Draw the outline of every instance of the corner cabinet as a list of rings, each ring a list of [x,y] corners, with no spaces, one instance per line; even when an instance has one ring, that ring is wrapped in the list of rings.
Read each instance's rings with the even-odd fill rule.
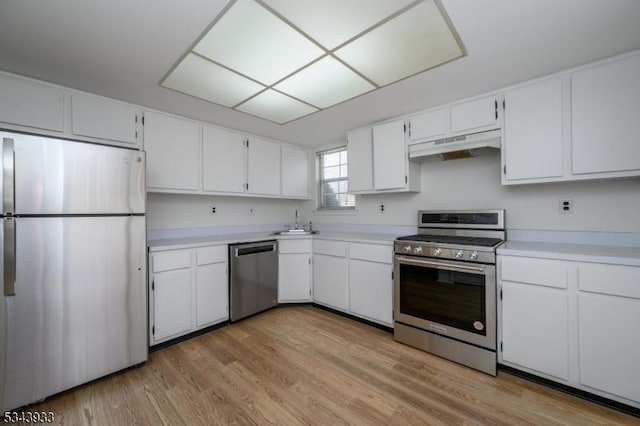
[[[150,253],[149,300],[149,331],[150,347],[155,345],[228,320],[228,288],[227,245],[221,245],[194,249],[158,251]]]
[[[534,258],[508,255],[498,255],[498,285],[501,295],[498,308],[500,348],[499,359],[500,363],[585,391],[635,407],[640,409],[640,370],[637,366],[640,352],[640,266],[613,265],[600,263],[556,260],[551,252],[548,258]]]
[[[356,130],[348,133],[347,138],[349,185],[349,192],[359,194],[393,192],[418,192],[420,188],[420,165],[409,161],[406,139],[406,128],[404,120],[397,120],[368,128]]]
[[[279,265],[278,292],[278,299],[279,303],[294,303],[309,302],[313,299],[311,291],[312,285],[312,239],[296,239],[286,240],[282,239],[278,241],[278,249],[279,253],[278,258]]]
[[[262,195],[280,195],[280,175],[281,161],[280,144],[259,138],[252,137],[247,139],[247,192],[251,194]]]
[[[308,180],[309,176],[309,155],[307,151],[287,146],[281,146],[281,167],[282,171],[281,180],[281,194],[285,197],[296,197],[307,198],[309,194]]]

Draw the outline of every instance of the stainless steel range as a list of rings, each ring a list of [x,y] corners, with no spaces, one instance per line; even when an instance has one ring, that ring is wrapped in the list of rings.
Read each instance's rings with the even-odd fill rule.
[[[396,340],[479,370],[492,375],[496,375],[496,291],[495,250],[505,239],[504,210],[474,210],[470,211],[419,211],[418,216],[419,234],[396,238],[394,246],[394,336]]]

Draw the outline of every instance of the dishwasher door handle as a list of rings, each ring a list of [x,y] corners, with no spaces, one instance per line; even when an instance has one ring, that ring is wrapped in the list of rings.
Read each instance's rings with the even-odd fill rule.
[[[275,251],[276,247],[275,242],[266,244],[262,243],[258,244],[253,244],[245,245],[238,247],[234,247],[234,257],[239,257],[261,253],[267,252],[271,252]]]

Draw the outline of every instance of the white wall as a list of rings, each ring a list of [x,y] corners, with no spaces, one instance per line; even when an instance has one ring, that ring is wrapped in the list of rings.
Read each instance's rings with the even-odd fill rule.
[[[507,228],[512,229],[623,232],[640,232],[640,179],[614,180],[508,186],[500,185],[500,159],[498,150],[480,150],[476,158],[442,161],[438,158],[429,158],[421,166],[422,189],[420,193],[357,196],[357,214],[330,214],[311,211],[315,208],[314,202],[304,202],[304,219],[318,223],[408,225],[416,225],[418,209],[466,209],[499,208],[506,209]],[[559,198],[573,198],[575,210],[574,214],[559,214]],[[379,213],[379,204],[385,204],[385,213]]]
[[[283,228],[285,223],[294,223],[295,208],[300,207],[300,201],[291,200],[251,198],[172,194],[148,193],[147,198],[147,225],[149,230],[156,229],[193,228],[204,227],[273,224]],[[216,206],[216,214],[212,216],[209,212],[211,206]]]

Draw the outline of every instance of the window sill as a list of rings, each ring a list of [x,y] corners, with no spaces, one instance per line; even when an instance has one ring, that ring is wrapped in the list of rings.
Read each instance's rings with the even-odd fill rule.
[[[317,209],[312,211],[313,216],[314,215],[343,215],[347,216],[352,215],[358,215],[359,213],[358,209],[357,208],[353,209],[343,209],[345,210],[338,209],[334,210],[330,209]]]

